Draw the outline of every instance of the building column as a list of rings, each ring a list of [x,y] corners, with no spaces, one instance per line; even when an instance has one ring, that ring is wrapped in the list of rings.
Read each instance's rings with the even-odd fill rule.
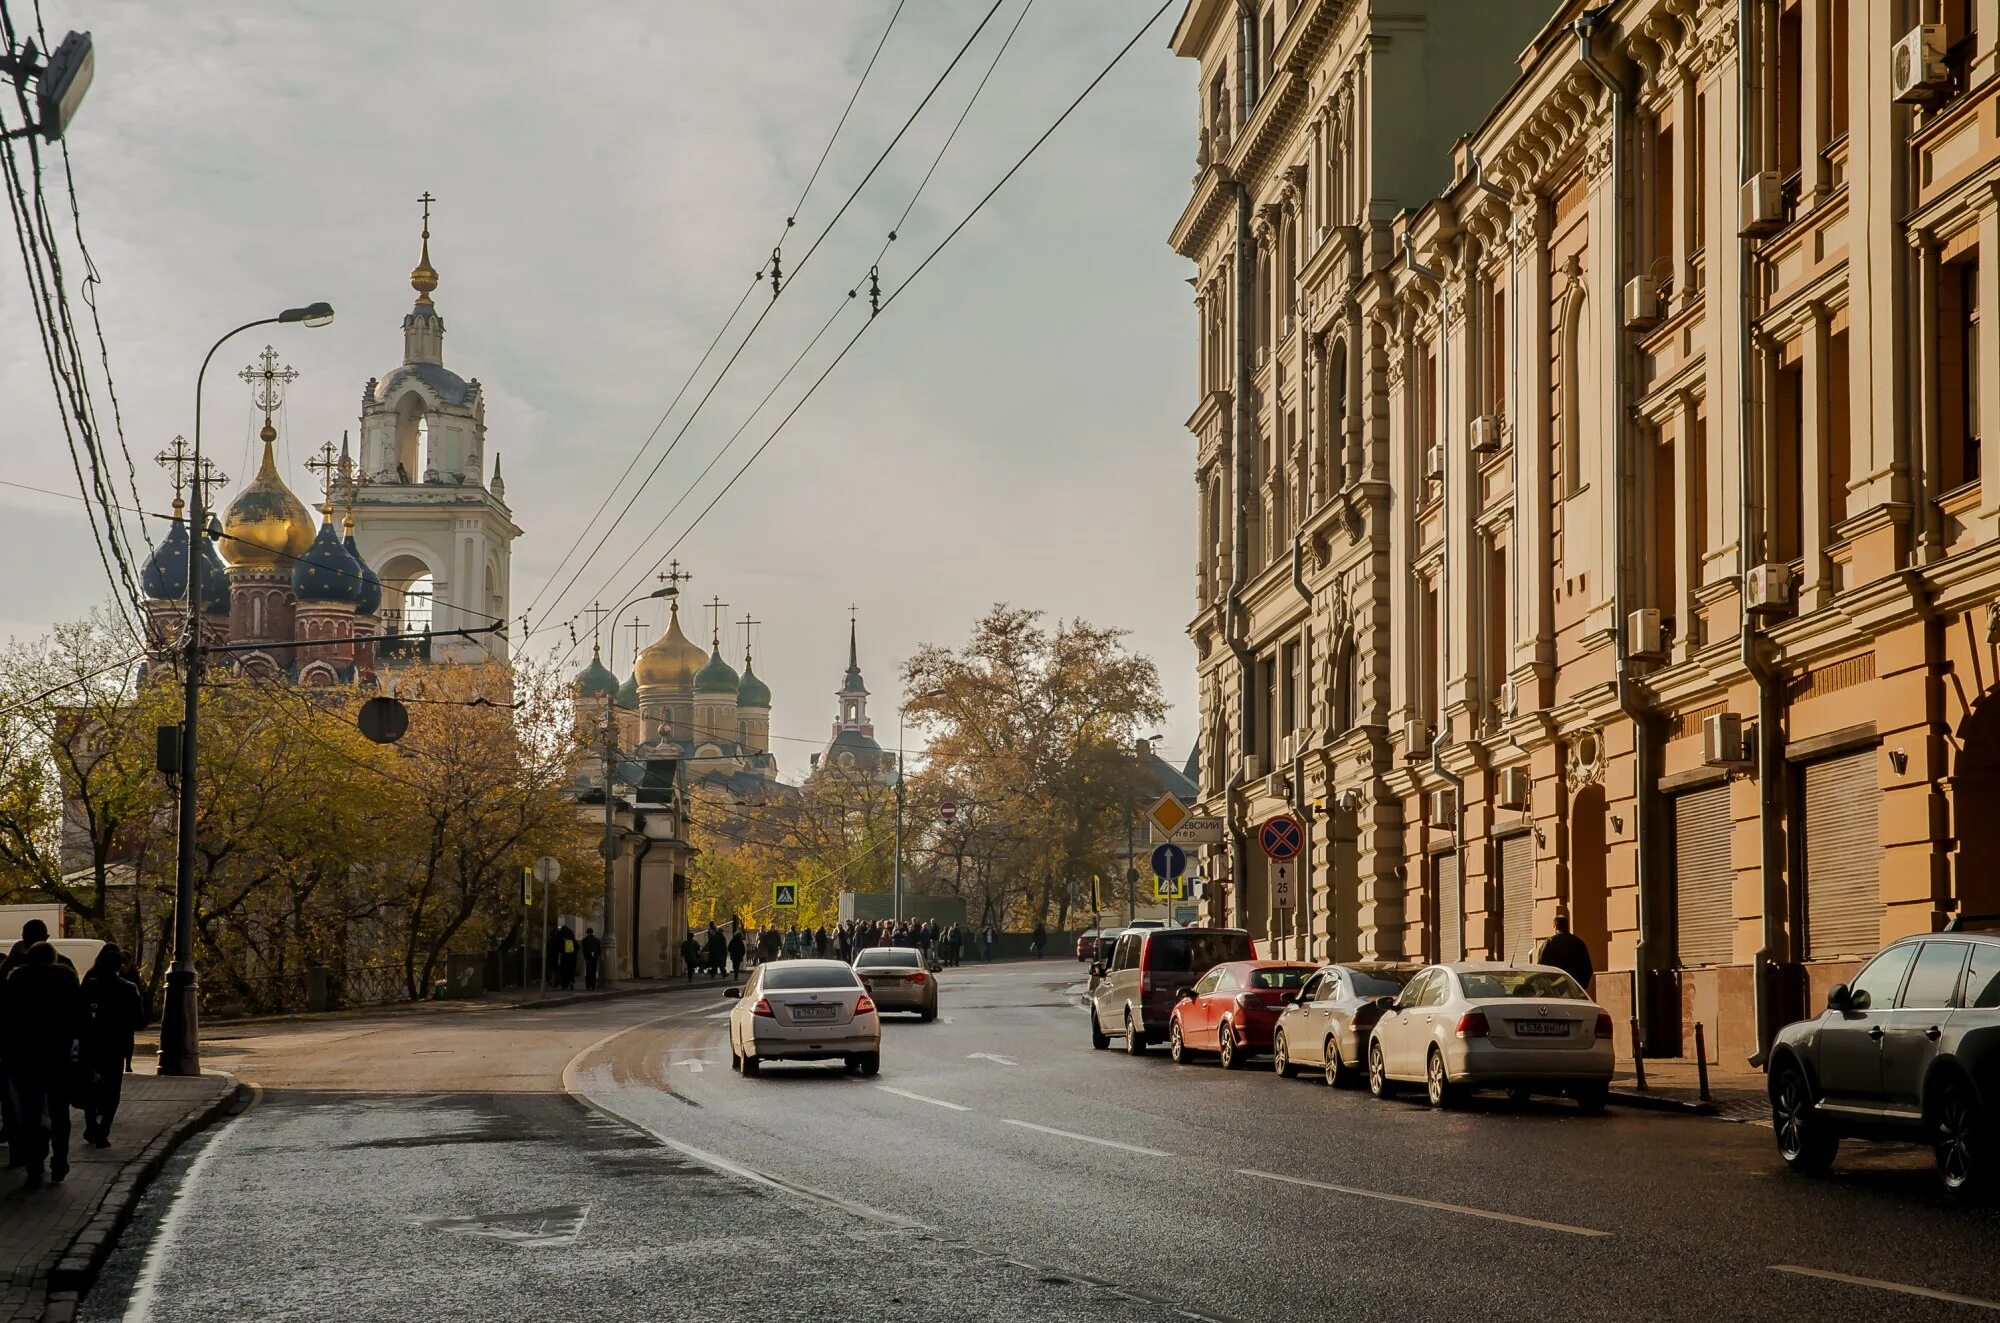
[[[1824,130],[1828,112],[1832,79],[1830,5],[1851,0],[1800,0],[1800,25],[1801,49],[1806,66],[1801,73],[1800,135],[1801,209],[1810,211],[1832,188],[1832,180],[1822,153],[1825,147]]]
[[[1982,440],[1980,463],[1981,499],[1979,508],[1983,526],[1977,533],[1981,541],[1993,537],[1995,516],[2000,514],[2000,334],[1995,334],[2000,311],[2000,189],[1990,185],[1981,200],[1978,227],[1978,311],[1980,319],[1977,362],[1970,369],[1978,373],[1978,403],[1977,434]],[[1929,327],[1924,328],[1927,339],[1936,340]]]
[[[1801,364],[1802,402],[1799,442],[1802,579],[1798,592],[1798,610],[1803,614],[1826,604],[1832,597],[1825,551],[1829,539],[1831,514],[1826,497],[1826,473],[1828,461],[1829,353],[1829,320],[1827,308],[1817,302],[1806,305],[1801,333]]]

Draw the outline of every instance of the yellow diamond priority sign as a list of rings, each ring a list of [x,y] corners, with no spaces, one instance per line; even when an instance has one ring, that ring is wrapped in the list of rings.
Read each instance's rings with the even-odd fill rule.
[[[1175,795],[1166,792],[1148,811],[1148,818],[1162,833],[1170,838],[1190,815],[1188,810]]]

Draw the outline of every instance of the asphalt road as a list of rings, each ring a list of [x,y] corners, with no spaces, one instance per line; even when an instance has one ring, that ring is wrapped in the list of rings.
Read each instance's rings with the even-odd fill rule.
[[[1589,1119],[1560,1101],[1517,1108],[1497,1098],[1451,1114],[1295,1081],[1090,1049],[1074,964],[1052,961],[948,971],[939,1023],[891,1019],[880,1077],[865,1081],[822,1066],[772,1066],[750,1081],[728,1071],[723,1001],[702,995],[482,1016],[409,1018],[263,1031],[211,1054],[266,1088],[258,1103],[171,1166],[86,1307],[86,1318],[831,1318],[924,1320],[1359,1317],[1397,1319],[1977,1318],[2000,1309],[2000,1214],[1940,1206],[1922,1153],[1848,1145],[1833,1178],[1803,1181],[1780,1170],[1767,1128],[1630,1111]]]

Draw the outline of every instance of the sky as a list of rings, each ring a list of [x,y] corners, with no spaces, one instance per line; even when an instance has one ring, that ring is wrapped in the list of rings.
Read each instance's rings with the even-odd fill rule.
[[[1167,51],[1176,5],[905,293],[897,287],[1156,9],[1157,0],[1004,0],[957,71],[817,248],[816,240],[986,11],[986,0],[908,0],[784,243],[787,288],[705,406],[692,408],[771,295],[757,290],[611,504],[615,513],[679,432],[680,439],[568,593],[557,596],[601,526],[556,579],[552,575],[768,258],[882,34],[897,0],[477,0],[194,3],[178,0],[42,0],[49,30],[91,29],[97,73],[68,140],[125,435],[149,509],[166,510],[170,484],[151,456],[192,427],[193,379],[206,345],[232,325],[320,298],[339,310],[333,326],[241,336],[219,355],[205,394],[204,444],[240,487],[260,420],[236,374],[269,340],[299,373],[279,421],[282,476],[308,499],[307,454],[356,426],[363,384],[399,364],[424,191],[436,194],[431,245],[448,365],[486,388],[487,450],[501,455],[514,519],[513,612],[532,610],[531,652],[568,649],[567,621],[594,598],[608,606],[656,585],[642,573],[677,540],[690,604],[717,596],[758,626],[756,669],[774,691],[773,748],[791,778],[828,736],[854,604],[878,737],[894,742],[901,662],[923,643],[959,644],[995,601],[1122,627],[1159,668],[1171,710],[1161,751],[1179,760],[1194,739],[1192,439],[1183,425],[1195,402],[1190,267],[1165,242],[1190,190],[1196,122],[1192,67]],[[31,639],[110,594],[78,502],[0,486],[0,635]],[[0,388],[8,402],[0,445],[7,481],[74,493],[77,488],[10,237],[0,230]],[[710,513],[698,515],[866,318],[867,272],[1024,4],[1025,20],[879,266],[888,308]],[[831,316],[833,327],[761,414],[751,411]],[[628,671],[632,633],[620,629],[611,661]],[[707,640],[707,610],[683,616],[690,635]],[[723,652],[740,663],[741,631],[727,629]]]

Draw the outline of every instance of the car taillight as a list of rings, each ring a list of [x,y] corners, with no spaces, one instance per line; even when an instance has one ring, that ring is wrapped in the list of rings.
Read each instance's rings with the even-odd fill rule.
[[[1462,1015],[1456,1027],[1456,1033],[1459,1038],[1481,1037],[1489,1035],[1490,1027],[1487,1016],[1483,1012],[1475,1011]]]
[[[909,981],[916,984],[922,984],[926,982],[927,976],[923,971],[918,971],[911,973],[908,977]]]
[[[1139,956],[1138,969],[1143,974],[1151,971],[1152,967],[1150,943],[1142,940]]]
[[[1595,1028],[1595,1037],[1599,1039],[1609,1039],[1613,1037],[1614,1030],[1612,1017],[1608,1012],[1600,1011],[1597,1016]]]
[[[1239,993],[1234,1000],[1234,1004],[1239,1011],[1248,1012],[1259,1009],[1262,1003],[1251,993]]]
[[[854,1015],[858,1015],[875,1013],[877,1009],[876,1005],[870,996],[864,993],[858,1000],[855,1006]]]
[[[774,1013],[768,999],[760,997],[753,1006],[753,1016],[774,1017]]]

